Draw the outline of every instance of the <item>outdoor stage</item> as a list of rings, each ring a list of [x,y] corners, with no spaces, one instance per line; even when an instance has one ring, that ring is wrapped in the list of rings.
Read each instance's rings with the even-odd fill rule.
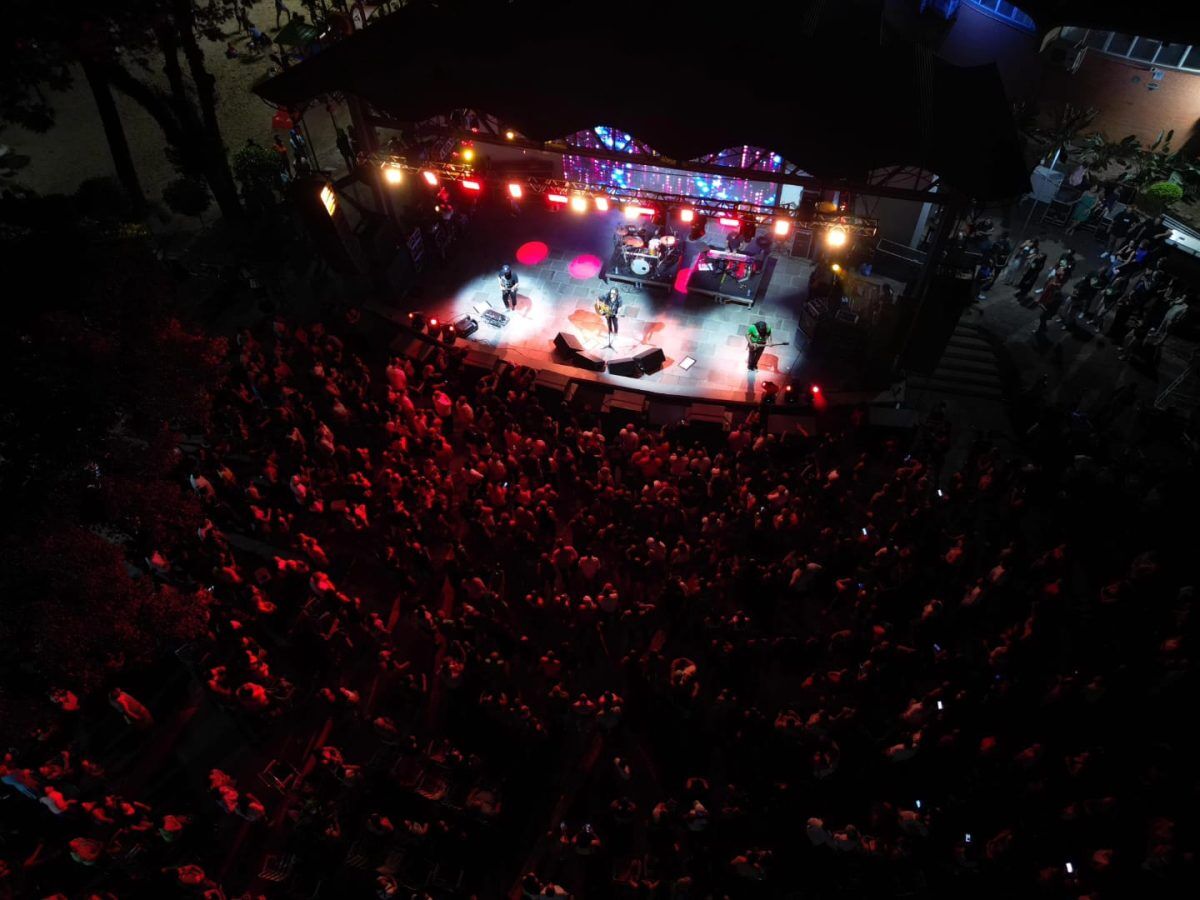
[[[763,382],[783,384],[800,380],[805,339],[798,326],[812,263],[779,255],[770,260],[754,306],[724,305],[711,297],[686,293],[686,283],[703,242],[687,242],[681,267],[672,290],[637,289],[631,285],[603,280],[615,229],[625,222],[622,214],[551,212],[532,202],[518,217],[504,210],[484,209],[473,219],[468,234],[446,266],[423,275],[419,289],[402,305],[448,323],[467,313],[479,321],[479,330],[459,345],[477,346],[511,362],[622,387],[723,402],[760,400]],[[559,331],[575,335],[587,350],[607,359],[631,356],[649,347],[661,347],[667,359],[661,371],[635,378],[591,371],[569,364],[554,352],[554,338]],[[610,350],[605,322],[594,310],[595,300],[611,285],[621,290],[625,315]],[[747,370],[746,328],[760,319],[772,326],[772,340],[790,343],[765,350],[756,373]],[[497,282],[498,268],[508,262],[520,278],[517,310],[505,312]],[[479,314],[490,306],[510,317],[503,329],[486,324]],[[723,249],[728,230],[710,222],[705,240]],[[688,356],[696,361],[686,370],[680,365]],[[687,231],[681,226],[674,229],[683,242]]]

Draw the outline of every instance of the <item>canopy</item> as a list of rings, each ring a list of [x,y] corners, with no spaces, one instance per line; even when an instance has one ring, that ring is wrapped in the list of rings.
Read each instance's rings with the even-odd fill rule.
[[[277,44],[290,47],[306,47],[314,42],[319,36],[318,30],[311,24],[304,20],[302,16],[297,15],[290,18],[288,22],[278,33],[274,39]]]
[[[788,3],[781,12],[731,8],[715,14],[650,4],[637,8],[516,0],[509,4],[411,4],[255,88],[269,102],[293,107],[332,91],[357,95],[379,111],[403,121],[420,121],[459,107],[489,113],[531,140],[547,141],[602,124],[625,130],[668,158],[687,160],[742,144],[767,148],[819,178],[864,180],[869,172],[891,166],[916,166],[938,174],[945,183],[977,199],[1006,199],[1029,191],[1029,180],[1007,100],[995,66],[957,67],[935,58],[928,50],[897,41],[881,45],[879,0],[843,0],[838,4]]]

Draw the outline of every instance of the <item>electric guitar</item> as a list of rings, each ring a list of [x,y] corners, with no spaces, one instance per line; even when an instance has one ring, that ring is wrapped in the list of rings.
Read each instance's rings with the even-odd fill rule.
[[[752,341],[747,335],[746,340],[748,348],[753,347],[762,347],[763,349],[780,346],[786,346],[790,345],[790,341],[776,342],[765,342],[760,344]]]

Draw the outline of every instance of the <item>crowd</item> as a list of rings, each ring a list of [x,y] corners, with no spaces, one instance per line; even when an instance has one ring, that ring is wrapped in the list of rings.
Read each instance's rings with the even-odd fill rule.
[[[914,440],[872,432],[858,414],[819,434],[770,435],[756,413],[719,437],[606,419],[538,393],[532,372],[517,366],[479,374],[451,347],[433,345],[424,360],[376,360],[348,331],[279,322],[239,335],[206,441],[178,452],[178,479],[201,497],[207,516],[186,544],[143,547],[148,576],[193,589],[209,615],[205,638],[180,652],[201,692],[193,722],[151,685],[114,685],[105,707],[62,686],[46,701],[58,723],[3,757],[4,819],[21,821],[0,846],[0,895],[54,897],[198,896],[535,897],[1019,896],[1094,897],[1166,896],[1174,885],[1195,886],[1194,740],[1187,731],[1193,588],[1166,527],[1183,486],[1143,460],[1105,454],[1102,437],[1047,409],[1036,445],[1020,455],[978,438],[960,472],[943,469],[953,424],[935,413]],[[175,744],[215,722],[233,723],[237,741],[177,753]],[[102,747],[71,723],[83,716],[118,730]],[[105,755],[136,762],[113,773]]]

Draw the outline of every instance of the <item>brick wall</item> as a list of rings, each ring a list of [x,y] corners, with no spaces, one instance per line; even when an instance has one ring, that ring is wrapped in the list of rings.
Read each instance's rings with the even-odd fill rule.
[[[1176,137],[1173,145],[1177,150],[1193,135],[1200,120],[1200,76],[1166,69],[1157,89],[1149,90],[1147,86],[1152,83],[1151,69],[1090,51],[1075,75],[1046,67],[1043,73],[1039,104],[1043,110],[1065,102],[1098,108],[1099,113],[1091,129],[1105,133],[1112,140],[1118,140],[1128,134],[1135,134],[1144,142],[1152,142],[1162,129],[1175,129]]]

